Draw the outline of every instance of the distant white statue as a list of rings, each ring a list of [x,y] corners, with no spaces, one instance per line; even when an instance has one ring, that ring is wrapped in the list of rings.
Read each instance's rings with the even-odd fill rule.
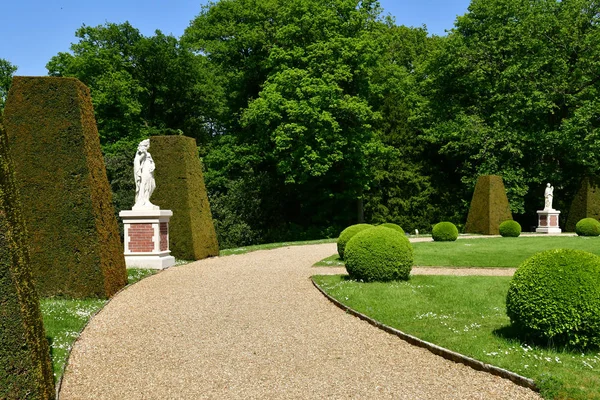
[[[553,193],[554,187],[549,183],[547,183],[547,186],[544,193],[545,201],[544,210],[553,210],[552,205],[553,197]]]
[[[134,159],[134,174],[136,187],[135,202],[133,209],[157,209],[159,208],[150,202],[150,198],[155,188],[155,181],[154,176],[155,164],[150,153],[148,151],[150,144],[149,138],[139,143],[137,152]]]

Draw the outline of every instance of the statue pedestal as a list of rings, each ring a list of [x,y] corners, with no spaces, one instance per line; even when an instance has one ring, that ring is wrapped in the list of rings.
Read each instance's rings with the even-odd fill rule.
[[[538,227],[536,228],[536,232],[541,233],[556,234],[560,234],[561,230],[559,227],[559,217],[560,211],[552,209],[546,209],[539,211],[537,211],[538,215]]]
[[[138,268],[161,269],[167,268],[175,264],[175,258],[170,255],[169,244],[168,226],[170,218],[173,214],[172,210],[139,209],[122,211],[118,215],[123,219],[124,227],[124,251],[126,266],[128,268]]]

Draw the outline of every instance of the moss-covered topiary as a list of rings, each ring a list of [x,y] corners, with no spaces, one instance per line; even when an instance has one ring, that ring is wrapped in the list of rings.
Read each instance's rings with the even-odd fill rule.
[[[365,281],[408,280],[411,271],[413,262],[413,251],[412,246],[404,234],[392,229],[384,227],[375,227],[370,229],[365,229],[353,236],[347,243],[345,252],[346,262],[346,269],[352,278]]]
[[[569,249],[553,249],[536,254],[521,264],[512,278],[506,300],[507,314],[513,324],[527,336],[558,346],[571,346],[581,348],[596,347],[600,346],[600,257],[584,251]]]
[[[45,336],[39,302],[32,280],[24,226],[13,173],[13,166],[7,155],[7,139],[0,121],[0,398],[10,400],[15,399],[54,399],[54,383],[48,343]]]
[[[453,223],[449,222],[440,222],[433,227],[432,232],[432,236],[434,241],[453,241],[457,240],[458,236],[458,229]]]
[[[203,177],[201,163],[199,159],[195,139],[183,136],[151,136],[150,141],[150,152],[156,164],[155,176],[156,188],[151,200],[163,209],[169,209],[174,212],[169,225],[169,239],[171,254],[178,259],[195,260],[218,255],[219,248]]]
[[[487,235],[495,235],[499,234],[499,226],[502,221],[509,220],[513,220],[504,185],[501,177],[496,175],[485,175],[478,178],[473,195],[465,228],[465,232],[474,233],[479,233]]]
[[[570,232],[575,232],[577,222],[585,218],[589,218],[600,219],[600,178],[596,177],[586,177],[582,180],[580,188],[571,204],[565,226],[565,231]]]
[[[393,229],[403,234],[405,234],[405,231],[399,225],[392,223],[384,223],[378,226],[381,226],[386,227],[392,229]]]
[[[576,230],[577,235],[582,236],[600,236],[600,222],[593,218],[585,218],[581,220],[576,224],[575,232]]]
[[[20,192],[30,249],[32,273],[39,293],[43,296],[65,296],[77,298],[93,297],[106,298],[114,294],[128,282],[123,251],[113,207],[90,96],[89,89],[76,79],[52,77],[15,77],[7,99],[4,117],[11,155],[15,165],[15,174]]]
[[[341,232],[338,238],[337,243],[337,248],[340,259],[344,260],[344,254],[345,248],[348,242],[354,235],[363,230],[368,229],[373,227],[373,225],[367,224],[356,224],[348,227]]]
[[[513,220],[508,220],[503,222],[502,222],[499,227],[499,231],[501,236],[506,237],[519,237],[521,233],[522,229],[519,223]]]

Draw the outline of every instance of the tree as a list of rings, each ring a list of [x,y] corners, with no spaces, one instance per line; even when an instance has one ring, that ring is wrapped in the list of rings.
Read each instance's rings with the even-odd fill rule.
[[[11,85],[13,75],[17,71],[17,67],[13,65],[8,61],[4,59],[0,58],[0,116],[4,109],[4,107],[7,95]]]
[[[125,144],[128,149],[141,139],[155,133],[184,133],[195,138],[203,144],[207,141],[215,124],[211,122],[219,112],[221,91],[219,86],[212,81],[213,75],[203,56],[194,54],[175,38],[156,31],[154,36],[146,37],[127,22],[120,24],[107,23],[103,26],[89,27],[84,25],[76,32],[79,42],[71,45],[71,53],[60,53],[51,59],[47,66],[50,76],[75,76],[91,88],[95,112],[104,151],[110,153],[118,150],[119,146]]]
[[[414,118],[431,143],[431,150],[440,154],[439,175],[453,194],[448,200],[448,206],[462,202],[466,212],[466,199],[478,175],[499,174],[505,181],[513,212],[527,213],[532,219],[539,202],[540,190],[546,181],[556,182],[557,190],[565,194],[558,207],[565,207],[582,174],[596,171],[600,166],[594,154],[598,153],[600,118],[598,91],[600,87],[600,49],[596,44],[600,38],[600,3],[589,0],[473,0],[466,15],[458,18],[455,28],[427,63],[422,72],[421,98]]]
[[[311,225],[322,231],[330,225],[343,226],[356,219],[355,207],[370,179],[367,157],[368,149],[377,145],[373,125],[380,117],[368,103],[372,87],[370,70],[380,55],[379,41],[371,41],[370,33],[377,29],[380,7],[376,1],[336,0],[323,1],[309,0],[279,1],[275,0],[234,0],[208,4],[187,30],[182,40],[207,57],[226,82],[228,118],[223,120],[224,132],[204,159],[208,168],[207,185],[212,193],[226,194],[229,188],[241,186],[230,183],[241,180],[250,181],[255,175],[267,175],[269,180],[259,182],[262,208],[273,212],[267,218],[276,224],[267,226],[271,231],[288,232],[297,228],[303,232]],[[252,227],[261,223],[256,221],[245,221]]]

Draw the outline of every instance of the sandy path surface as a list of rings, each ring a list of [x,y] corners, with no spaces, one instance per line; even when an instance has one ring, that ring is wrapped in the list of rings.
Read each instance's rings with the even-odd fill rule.
[[[334,244],[297,246],[204,260],[167,270],[144,280],[117,295],[90,323],[74,346],[64,378],[60,399],[443,399],[539,399],[537,394],[503,379],[446,360],[405,342],[341,311],[314,288],[309,277],[327,269],[311,268],[312,264],[336,252]]]

